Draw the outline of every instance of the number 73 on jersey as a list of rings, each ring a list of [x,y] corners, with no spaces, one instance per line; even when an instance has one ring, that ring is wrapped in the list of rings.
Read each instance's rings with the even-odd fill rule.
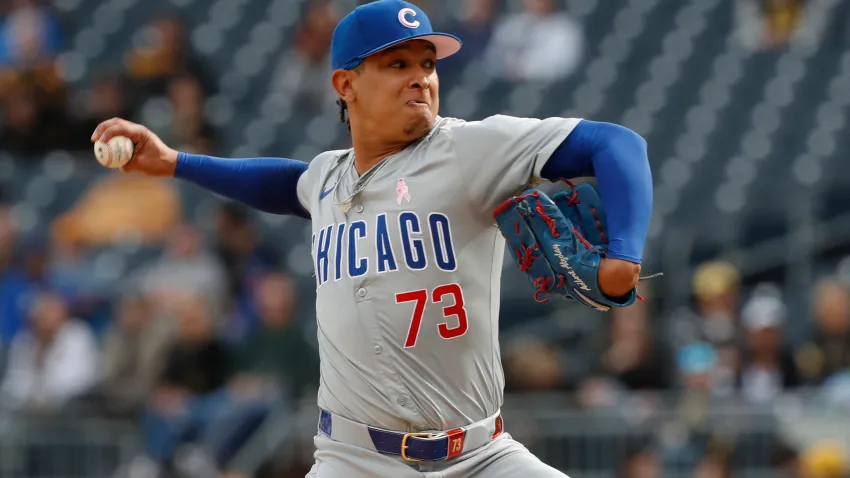
[[[459,284],[453,283],[439,286],[430,291],[423,289],[399,293],[395,295],[396,304],[414,302],[413,312],[409,329],[405,343],[405,348],[410,348],[416,345],[422,326],[422,319],[429,304],[442,307],[443,317],[449,320],[437,324],[437,330],[442,339],[452,339],[464,335],[468,329],[468,319],[461,288]],[[426,324],[426,333],[432,329]]]

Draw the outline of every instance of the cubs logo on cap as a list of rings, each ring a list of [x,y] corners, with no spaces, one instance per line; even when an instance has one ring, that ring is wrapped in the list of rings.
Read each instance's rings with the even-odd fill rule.
[[[457,37],[446,33],[434,32],[429,18],[419,7],[402,0],[379,0],[358,7],[340,21],[334,32],[331,49],[332,69],[352,69],[359,65],[365,58],[392,46],[414,39],[421,39],[431,42],[436,48],[438,60],[453,55],[460,50],[462,43]]]

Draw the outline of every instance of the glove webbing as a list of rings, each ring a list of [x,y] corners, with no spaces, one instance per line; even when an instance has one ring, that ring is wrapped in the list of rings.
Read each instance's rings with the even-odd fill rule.
[[[567,184],[572,192],[567,198],[567,206],[569,207],[581,204],[580,200],[578,197],[578,193],[575,189],[574,183],[567,179],[563,178],[558,178]],[[608,239],[604,228],[601,223],[601,221],[596,212],[596,208],[590,208],[598,228],[604,244],[608,244]],[[584,244],[587,245],[587,241],[584,241],[583,236],[576,231],[577,237],[581,238]]]

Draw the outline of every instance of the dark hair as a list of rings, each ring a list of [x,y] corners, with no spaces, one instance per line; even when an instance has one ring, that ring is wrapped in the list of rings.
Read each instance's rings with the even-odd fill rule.
[[[347,125],[349,133],[351,129],[349,116],[347,114],[348,109],[347,104],[343,99],[339,98],[336,102],[339,107],[339,114],[340,122]]]
[[[339,112],[340,122],[347,125],[349,133],[351,129],[350,122],[350,117],[347,113],[348,109],[347,103],[340,97],[336,102],[339,107]],[[361,74],[364,68],[364,63],[361,62],[352,69],[357,75]]]

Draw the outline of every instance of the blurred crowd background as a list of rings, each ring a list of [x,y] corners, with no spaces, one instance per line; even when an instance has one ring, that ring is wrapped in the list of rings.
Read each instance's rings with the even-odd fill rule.
[[[842,161],[850,152],[847,117],[850,100],[850,1],[835,0],[418,0],[438,28],[456,34],[465,42],[460,54],[439,63],[443,115],[479,119],[499,112],[519,116],[573,116],[624,124],[648,138],[657,195],[643,273],[665,272],[640,286],[646,301],[604,316],[563,303],[536,304],[526,278],[506,259],[503,282],[502,349],[507,378],[506,429],[547,462],[576,477],[848,477],[850,450],[850,170]],[[259,214],[185,184],[108,172],[95,164],[88,139],[97,122],[116,115],[143,123],[176,149],[225,156],[278,156],[309,160],[321,150],[349,147],[329,83],[328,48],[336,21],[358,3],[352,0],[7,0],[0,3],[0,400],[0,477],[302,477],[311,465],[318,375],[309,223],[300,219]]]

